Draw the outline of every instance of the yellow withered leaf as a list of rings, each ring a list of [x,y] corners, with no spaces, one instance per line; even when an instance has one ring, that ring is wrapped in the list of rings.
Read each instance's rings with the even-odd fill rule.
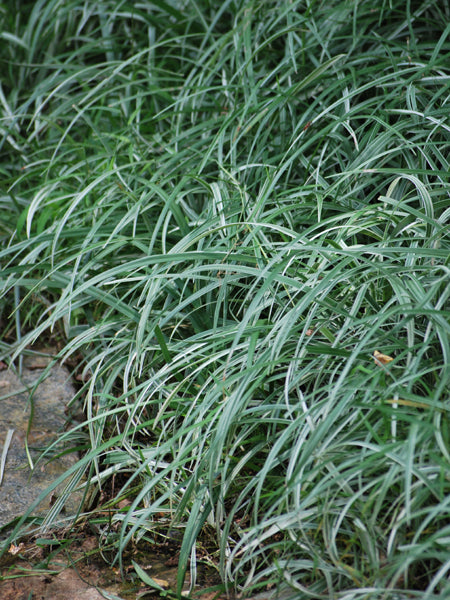
[[[25,545],[22,541],[17,547],[13,542],[11,545],[8,551],[10,554],[15,555],[24,550],[25,546]]]
[[[402,399],[398,398],[399,399],[388,399],[384,402],[395,405],[402,405],[411,407],[428,409],[433,408],[432,405],[420,402]]]
[[[373,354],[374,360],[375,362],[378,366],[385,365],[394,360],[392,357],[387,355],[383,354],[377,350],[375,350]]]

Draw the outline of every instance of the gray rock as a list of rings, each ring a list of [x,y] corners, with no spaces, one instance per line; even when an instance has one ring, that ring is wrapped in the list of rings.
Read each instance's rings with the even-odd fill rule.
[[[79,459],[75,452],[48,462],[47,459],[37,462],[42,450],[63,433],[66,422],[65,408],[75,394],[67,369],[59,365],[52,366],[49,375],[37,388],[33,396],[34,410],[31,428],[28,435],[28,445],[35,468],[31,471],[26,452],[25,443],[31,408],[29,391],[42,374],[49,359],[43,356],[25,358],[21,378],[10,369],[0,371],[0,455],[6,444],[9,430],[14,430],[8,450],[2,481],[0,487],[0,526],[5,525],[16,517],[24,514],[30,506],[48,486]],[[72,494],[65,506],[66,512],[76,512],[80,500],[80,494]],[[48,497],[37,508],[33,514],[38,514],[49,509],[52,499]],[[55,490],[56,495],[64,484]]]

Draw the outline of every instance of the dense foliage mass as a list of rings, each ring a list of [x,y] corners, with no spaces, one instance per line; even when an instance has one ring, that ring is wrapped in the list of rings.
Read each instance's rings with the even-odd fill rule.
[[[363,0],[87,1],[42,0],[1,5],[0,237],[1,359],[14,361],[24,350],[56,333],[64,341],[59,358],[80,360],[85,379],[80,393],[86,418],[83,428],[64,436],[85,449],[66,493],[89,477],[90,489],[103,489],[114,476],[116,496],[96,521],[102,543],[120,554],[131,540],[161,541],[168,527],[183,532],[178,585],[189,568],[195,580],[199,542],[206,546],[228,589],[250,594],[269,585],[284,598],[407,599],[450,598],[449,393],[449,271],[450,11],[440,0]],[[58,522],[61,496],[41,527]]]

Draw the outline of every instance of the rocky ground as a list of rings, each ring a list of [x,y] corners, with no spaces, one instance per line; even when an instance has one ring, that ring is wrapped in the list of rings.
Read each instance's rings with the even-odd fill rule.
[[[67,406],[76,393],[68,369],[54,363],[45,379],[35,389],[35,385],[44,374],[52,359],[43,352],[24,358],[21,369],[13,369],[0,362],[0,446],[3,457],[0,472],[0,550],[3,544],[3,555],[0,559],[0,600],[59,600],[142,599],[159,597],[156,587],[166,590],[162,595],[175,597],[171,590],[176,588],[177,548],[173,545],[128,556],[128,566],[122,575],[105,561],[99,548],[98,537],[85,520],[73,528],[52,529],[44,534],[35,531],[24,537],[7,540],[12,528],[7,524],[25,513],[42,493],[43,498],[32,514],[40,518],[48,511],[59,491],[45,496],[45,489],[79,459],[75,453],[70,453],[49,462],[38,460],[43,449],[68,427]],[[71,522],[70,515],[75,513],[80,503],[81,494],[73,494],[61,515],[61,521]],[[131,560],[137,562],[155,584],[155,588],[144,584],[131,565]],[[196,593],[198,600],[210,600],[218,597],[217,591]],[[216,577],[205,572],[203,579],[204,590],[218,581]],[[30,425],[31,404],[30,396],[33,389],[33,417]],[[29,456],[35,468],[30,467]],[[29,458],[26,449],[26,439],[28,444]]]

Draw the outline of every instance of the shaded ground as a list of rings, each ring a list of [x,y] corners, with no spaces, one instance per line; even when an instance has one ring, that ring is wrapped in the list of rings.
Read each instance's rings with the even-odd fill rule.
[[[59,530],[22,539],[10,545],[8,550],[0,560],[0,600],[98,600],[102,598],[144,599],[161,596],[173,596],[176,586],[178,546],[175,541],[127,550],[124,560],[123,578],[118,568],[108,565],[113,556],[99,546],[98,532],[89,525],[89,518],[83,518],[73,530]],[[79,458],[75,453],[65,455],[50,462],[38,462],[33,471],[30,467],[26,447],[27,440],[31,459],[36,462],[42,449],[49,445],[67,424],[66,408],[75,393],[68,371],[59,365],[53,366],[48,377],[37,387],[33,395],[34,412],[30,429],[29,424],[31,407],[30,392],[50,361],[49,356],[37,355],[25,358],[21,373],[7,368],[4,363],[0,363],[0,444],[6,457],[0,491],[0,528],[25,513],[28,508],[52,482]],[[220,582],[214,568],[206,566],[197,573],[197,580],[204,591]],[[192,592],[192,597],[208,600],[221,597],[216,588],[215,592]],[[131,561],[139,565],[155,586],[146,585],[137,575]],[[44,499],[33,513],[42,516],[49,508],[52,502],[50,497]],[[74,496],[66,506],[67,516],[76,511],[81,496]],[[187,593],[190,585],[187,581],[185,588]],[[7,532],[0,535],[6,540]]]
[[[177,564],[176,548],[166,549],[160,553],[148,553],[136,552],[126,557],[124,577],[120,575],[119,569],[109,566],[102,558],[99,551],[97,537],[84,531],[78,531],[79,538],[59,539],[55,536],[53,546],[38,539],[30,540],[11,547],[10,551],[0,562],[0,600],[100,600],[104,598],[143,599],[157,598],[162,596],[173,597],[176,586]],[[201,600],[212,600],[226,597],[216,590],[208,591],[208,587],[217,586],[217,576],[210,570],[206,569],[199,574],[204,591],[192,592],[191,597]],[[131,560],[135,561],[155,583],[155,587],[147,586],[140,580],[131,564]],[[165,590],[162,594],[155,589],[158,586]]]

